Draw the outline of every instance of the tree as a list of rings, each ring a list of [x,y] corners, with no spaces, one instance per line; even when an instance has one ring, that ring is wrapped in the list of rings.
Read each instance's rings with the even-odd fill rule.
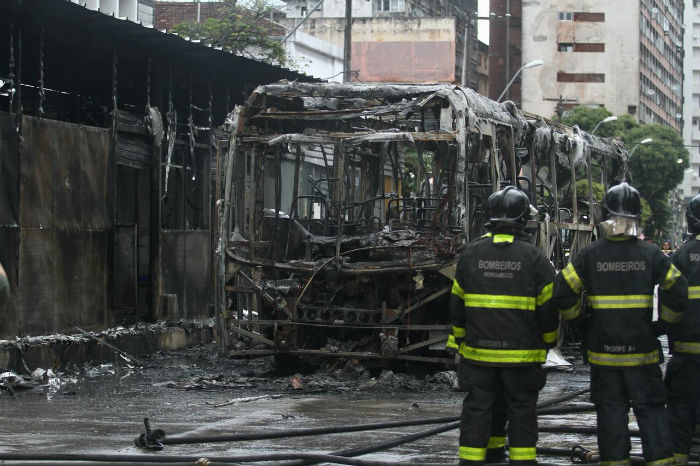
[[[268,62],[281,64],[285,63],[285,50],[279,40],[274,39],[270,32],[276,25],[267,19],[279,9],[269,0],[250,0],[244,5],[239,4],[238,0],[223,0],[220,5],[221,18],[209,18],[205,21],[198,23],[189,21],[181,23],[174,27],[173,31],[179,34],[202,40],[215,46],[227,48],[238,54],[254,56]]]
[[[661,236],[670,218],[670,209],[668,205],[668,195],[683,178],[683,173],[688,164],[689,155],[679,134],[672,128],[658,124],[640,125],[629,115],[620,115],[617,120],[600,125],[595,135],[607,137],[620,137],[624,142],[627,149],[631,152],[637,143],[646,138],[653,138],[652,142],[637,147],[628,163],[632,183],[639,191],[643,199],[642,224],[648,236]],[[561,122],[570,126],[577,125],[583,130],[591,131],[596,124],[612,114],[606,108],[578,106],[571,109]],[[584,189],[587,194],[587,185]]]
[[[652,217],[644,226],[645,230],[657,236],[666,229],[670,216],[670,208],[668,204],[668,195],[683,179],[684,170],[688,167],[689,154],[683,143],[681,136],[676,131],[669,127],[657,124],[650,124],[631,129],[623,136],[626,146],[631,149],[640,141],[646,138],[653,138],[652,142],[637,147],[629,161],[629,168],[632,178],[632,183],[639,191],[641,196],[647,200],[652,211]]]

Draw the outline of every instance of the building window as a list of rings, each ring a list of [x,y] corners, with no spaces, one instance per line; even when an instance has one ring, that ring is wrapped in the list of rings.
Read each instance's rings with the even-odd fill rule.
[[[572,43],[559,43],[558,46],[558,51],[561,52],[572,52],[574,49],[574,44]]]
[[[605,52],[605,43],[574,43],[573,46],[573,52]]]
[[[580,82],[597,83],[601,83],[605,82],[605,75],[601,73],[568,73],[559,71],[557,74],[557,82]]]
[[[627,112],[628,114],[632,115],[636,115],[637,110],[637,106],[635,105],[628,105]]]
[[[560,42],[557,49],[561,52],[605,52],[605,44],[573,44],[569,42]]]
[[[574,13],[572,12],[562,12],[560,11],[558,16],[560,21],[573,21]]]
[[[375,11],[382,12],[405,12],[405,0],[375,0]]]
[[[578,12],[574,12],[573,15],[573,21],[580,22],[605,22],[605,13],[600,13]]]

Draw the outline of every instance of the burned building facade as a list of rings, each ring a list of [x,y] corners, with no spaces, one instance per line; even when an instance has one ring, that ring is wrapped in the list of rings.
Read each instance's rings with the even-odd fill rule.
[[[74,325],[90,330],[163,318],[177,319],[209,317],[212,298],[212,238],[217,222],[212,192],[217,176],[217,154],[227,145],[227,136],[217,132],[230,110],[259,84],[284,79],[308,79],[296,73],[242,57],[93,10],[88,6],[61,0],[3,1],[0,28],[4,37],[0,44],[0,257],[11,281],[12,299],[0,312],[0,338],[66,332]]]

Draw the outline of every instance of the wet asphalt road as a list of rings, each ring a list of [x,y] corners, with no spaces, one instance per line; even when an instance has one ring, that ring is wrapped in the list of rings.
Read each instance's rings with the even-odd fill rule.
[[[139,369],[109,366],[95,367],[54,379],[49,386],[21,391],[14,397],[0,391],[0,452],[28,452],[140,454],[145,452],[133,446],[134,437],[144,431],[142,419],[149,416],[153,428],[161,428],[169,435],[260,432],[443,416],[459,415],[463,394],[446,386],[432,385],[428,392],[420,389],[349,383],[352,389],[310,390],[291,388],[290,378],[269,374],[269,363],[257,361],[225,361],[217,358],[201,361],[203,349],[193,354],[185,352],[149,358],[150,367]],[[416,426],[366,432],[232,443],[166,446],[163,452],[150,454],[214,456],[279,452],[302,452],[325,453],[349,448],[362,447],[433,427]],[[367,456],[361,458],[385,461],[455,463],[458,440],[457,429]],[[588,375],[583,369],[569,372],[550,371],[547,384],[540,395],[541,402],[587,387]],[[219,374],[247,374],[240,380],[254,380],[239,388],[218,388],[207,386],[203,389],[185,390],[188,378],[218,371]],[[569,448],[577,443],[595,449],[595,438],[591,436],[540,433],[540,446]],[[595,426],[594,413],[540,417],[540,424]],[[588,401],[588,396],[584,395],[565,404],[574,405]],[[562,459],[541,457],[541,461],[568,463]],[[235,399],[244,401],[216,407]],[[301,375],[302,383],[314,377]]]

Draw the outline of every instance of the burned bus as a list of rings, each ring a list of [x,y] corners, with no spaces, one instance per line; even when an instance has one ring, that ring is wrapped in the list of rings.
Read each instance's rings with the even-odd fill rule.
[[[237,107],[227,120],[228,144],[218,154],[216,188],[219,216],[217,255],[216,324],[219,345],[231,355],[317,355],[367,359],[451,363],[444,350],[449,326],[449,298],[458,252],[466,244],[484,233],[485,213],[482,205],[491,193],[509,184],[527,191],[540,216],[526,226],[536,243],[559,269],[593,238],[600,208],[593,196],[593,170],[605,186],[623,171],[628,154],[620,142],[602,138],[520,111],[512,102],[498,103],[469,90],[450,85],[422,85],[299,83],[281,82],[257,88],[243,106]]]

